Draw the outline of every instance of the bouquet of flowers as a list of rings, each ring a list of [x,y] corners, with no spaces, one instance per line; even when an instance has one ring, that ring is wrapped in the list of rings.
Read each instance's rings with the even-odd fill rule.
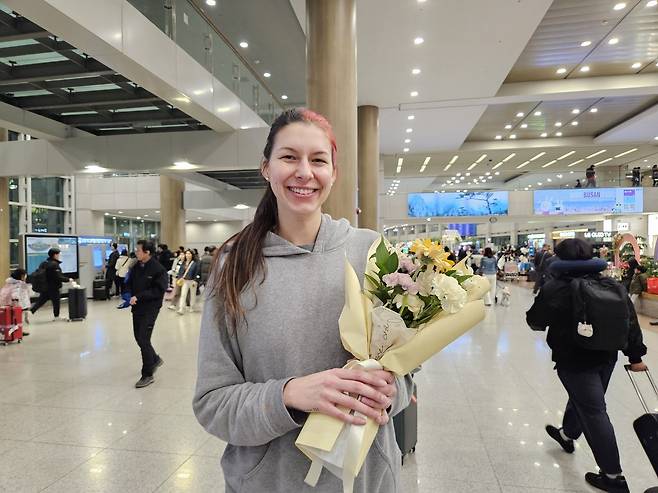
[[[353,267],[345,260],[345,304],[339,320],[340,335],[344,347],[355,357],[345,367],[370,370],[385,369],[399,376],[407,374],[466,332],[484,318],[483,296],[490,289],[487,278],[473,275],[473,271],[465,264],[466,258],[454,266],[440,244],[427,240],[414,240],[408,255],[394,249],[383,237],[371,246],[368,256],[363,290]],[[312,486],[316,485],[323,467],[343,480],[344,492],[351,493],[354,479],[358,474],[378,430],[375,420],[366,419],[366,426],[353,426],[321,413],[311,413],[296,442],[297,447],[313,462],[305,481]]]

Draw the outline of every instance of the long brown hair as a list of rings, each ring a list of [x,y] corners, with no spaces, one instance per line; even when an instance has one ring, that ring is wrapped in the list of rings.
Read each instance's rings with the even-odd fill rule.
[[[239,324],[245,317],[245,310],[240,301],[240,297],[245,288],[250,285],[254,287],[255,279],[260,275],[262,284],[265,277],[265,261],[262,251],[267,233],[277,227],[278,211],[276,198],[269,184],[257,208],[253,221],[241,231],[230,238],[215,252],[210,282],[209,296],[217,305],[219,316],[227,315],[230,330],[236,330]],[[301,122],[313,124],[325,131],[332,148],[332,162],[335,167],[337,149],[335,137],[331,125],[325,117],[305,108],[294,108],[283,112],[272,124],[263,153],[264,164],[270,161],[275,138],[281,129],[292,123]]]

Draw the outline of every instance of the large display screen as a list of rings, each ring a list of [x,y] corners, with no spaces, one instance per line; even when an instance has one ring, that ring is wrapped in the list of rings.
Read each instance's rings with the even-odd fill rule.
[[[534,191],[534,214],[539,215],[562,215],[598,213],[603,214],[643,213],[643,188],[581,188],[583,189],[540,190]]]
[[[408,217],[470,216],[508,215],[509,199],[508,192],[473,192],[451,193],[417,193],[408,195]]]
[[[48,258],[47,252],[51,248],[58,248],[61,252],[60,259],[62,272],[73,277],[77,277],[78,269],[78,238],[73,236],[36,235],[26,234],[24,238],[25,258],[25,262],[28,273],[31,273],[38,269],[39,265]]]

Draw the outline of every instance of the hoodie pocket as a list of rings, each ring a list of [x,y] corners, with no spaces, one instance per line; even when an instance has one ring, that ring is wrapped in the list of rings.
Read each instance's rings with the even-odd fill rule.
[[[255,465],[242,477],[242,485],[244,491],[250,491],[248,488],[244,489],[250,483],[258,484],[258,482],[254,481],[267,462],[272,448],[269,444],[257,447],[250,447],[249,456],[248,458],[250,463]],[[244,455],[241,459],[248,459]]]

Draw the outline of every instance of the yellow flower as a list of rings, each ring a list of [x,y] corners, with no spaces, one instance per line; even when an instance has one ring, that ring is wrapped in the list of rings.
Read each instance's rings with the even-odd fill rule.
[[[443,247],[439,244],[428,239],[416,239],[411,246],[410,250],[418,256],[422,257],[423,256],[431,259],[434,265],[441,271],[449,270],[454,265],[453,261],[448,260],[449,253],[444,251]]]

